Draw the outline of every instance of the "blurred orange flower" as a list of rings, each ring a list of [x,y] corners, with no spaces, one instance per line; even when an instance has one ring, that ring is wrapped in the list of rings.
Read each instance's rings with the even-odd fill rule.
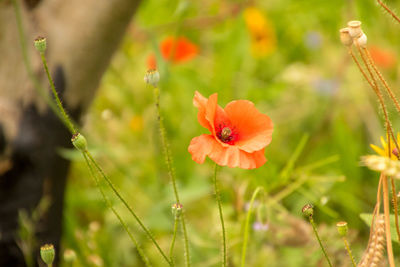
[[[265,147],[271,142],[273,129],[273,124],[270,118],[266,115],[261,113],[257,110],[252,102],[245,100],[238,100],[228,103],[224,109],[217,104],[217,93],[212,94],[208,99],[204,97],[196,90],[193,102],[194,106],[198,108],[198,120],[201,125],[209,130],[212,134],[203,134],[192,139],[188,149],[192,156],[192,159],[198,163],[202,164],[207,156],[219,165],[231,167],[237,167],[245,169],[250,169],[257,168],[263,165],[266,161],[264,154]]]
[[[276,48],[276,38],[274,29],[271,25],[266,16],[258,9],[254,7],[249,7],[244,10],[244,17],[251,39],[251,47],[253,55],[257,57],[263,57],[268,55],[272,53]]]
[[[380,48],[376,46],[371,46],[369,49],[372,58],[375,63],[379,66],[383,68],[389,68],[393,67],[396,63],[396,55],[391,51]]]
[[[175,63],[179,63],[187,61],[195,57],[198,53],[198,46],[193,43],[184,37],[177,38],[170,36],[163,40],[160,45],[160,49],[162,57],[166,60]],[[147,64],[149,69],[156,69],[156,59],[154,54],[151,54],[147,60]]]

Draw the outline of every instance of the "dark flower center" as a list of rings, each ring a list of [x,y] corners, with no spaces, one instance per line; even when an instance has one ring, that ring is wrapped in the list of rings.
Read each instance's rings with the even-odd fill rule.
[[[224,125],[218,125],[220,126],[216,127],[216,134],[219,140],[220,140],[225,143],[227,143],[231,145],[233,145],[235,140],[237,139],[237,135],[234,131],[234,129]]]

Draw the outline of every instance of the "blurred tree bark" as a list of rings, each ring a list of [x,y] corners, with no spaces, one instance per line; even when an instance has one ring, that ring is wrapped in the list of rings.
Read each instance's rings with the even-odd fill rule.
[[[15,10],[10,0],[1,0],[0,5],[0,266],[25,266],[23,255],[17,244],[18,212],[25,209],[30,214],[44,196],[49,196],[50,206],[40,219],[35,229],[38,245],[45,243],[53,243],[59,249],[62,226],[63,200],[69,162],[58,155],[57,148],[64,147],[71,147],[69,132],[46,105],[45,101],[38,96],[24,64],[18,31]],[[113,52],[117,49],[131,18],[139,4],[139,0],[67,0],[17,0],[22,14],[22,22],[27,42],[28,57],[39,80],[44,88],[49,88],[38,52],[33,49],[33,41],[38,35],[47,37],[48,49],[45,53],[58,91],[71,116],[78,122],[92,100],[101,78],[109,63]],[[34,253],[35,263],[39,254],[36,246]]]

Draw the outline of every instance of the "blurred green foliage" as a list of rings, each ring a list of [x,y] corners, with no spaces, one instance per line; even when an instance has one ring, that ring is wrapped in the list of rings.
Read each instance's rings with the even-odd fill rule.
[[[247,99],[255,103],[258,109],[272,118],[275,127],[272,142],[266,149],[267,163],[259,169],[249,170],[222,168],[219,178],[228,233],[229,255],[232,266],[237,266],[240,260],[243,225],[246,213],[246,204],[257,186],[263,186],[267,194],[265,199],[269,210],[268,230],[251,230],[247,258],[248,266],[286,266],[323,266],[324,260],[308,224],[301,216],[301,207],[308,202],[316,206],[315,219],[320,227],[320,234],[336,266],[351,266],[334,225],[340,220],[348,221],[355,258],[360,259],[368,241],[369,228],[359,217],[359,213],[371,213],[375,204],[378,175],[359,165],[360,155],[372,153],[369,143],[377,143],[384,129],[373,93],[362,78],[339,40],[338,31],[351,19],[361,19],[370,44],[386,49],[395,49],[400,42],[399,27],[373,0],[366,1],[338,0],[333,1],[297,0],[252,1],[268,20],[276,35],[276,47],[272,53],[263,57],[254,57],[251,51],[251,37],[243,16],[244,3],[237,1],[217,1],[151,0],[142,2],[121,46],[105,76],[91,109],[85,118],[85,131],[90,147],[111,179],[115,182],[166,251],[172,236],[173,218],[170,208],[174,200],[160,144],[152,89],[143,82],[147,57],[152,53],[156,53],[161,76],[161,107],[173,155],[180,193],[188,226],[192,262],[194,266],[218,266],[220,259],[220,226],[211,183],[213,164],[208,158],[202,166],[195,163],[187,151],[191,138],[207,132],[197,123],[197,111],[191,102],[196,89],[206,97],[217,91],[221,107],[233,99]],[[67,191],[64,227],[63,247],[75,250],[78,257],[73,266],[142,266],[136,250],[112,213],[106,207],[78,153],[62,150],[63,155],[74,160]],[[186,37],[199,46],[199,55],[187,62],[176,64],[163,60],[157,48],[164,38],[173,35]],[[115,205],[125,218],[155,266],[165,266],[157,252],[120,203],[113,199]],[[394,88],[399,85],[399,70],[397,66],[382,71]],[[183,266],[183,245],[179,237],[175,250],[177,266]],[[395,131],[399,126],[393,107],[389,106]],[[400,8],[400,2],[388,1],[389,6]]]

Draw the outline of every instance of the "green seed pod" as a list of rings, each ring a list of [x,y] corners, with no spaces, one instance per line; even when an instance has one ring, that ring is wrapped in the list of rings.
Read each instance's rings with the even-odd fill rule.
[[[38,36],[40,37],[37,37],[34,41],[34,45],[37,50],[41,53],[44,53],[46,51],[47,45],[46,38],[42,37]]]
[[[342,221],[336,224],[338,232],[341,237],[345,237],[347,235],[348,231],[348,229],[347,222],[343,221]]]
[[[55,250],[53,245],[51,244],[44,244],[40,249],[40,254],[42,259],[47,265],[51,265],[53,263],[55,256]]]
[[[183,207],[183,205],[179,203],[174,203],[171,208],[172,212],[175,216],[177,218],[179,218],[182,213]]]
[[[75,148],[82,152],[85,152],[87,149],[87,143],[86,139],[82,134],[78,133],[72,136],[71,141]]]
[[[302,213],[306,216],[311,217],[313,216],[313,205],[311,204],[306,204],[302,209]]]

